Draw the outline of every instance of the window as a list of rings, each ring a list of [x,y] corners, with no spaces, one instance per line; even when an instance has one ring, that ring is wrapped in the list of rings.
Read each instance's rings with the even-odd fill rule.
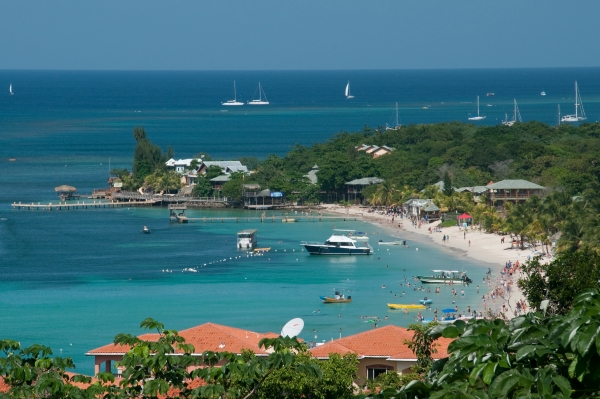
[[[393,366],[383,365],[369,365],[371,366],[367,366],[367,379],[370,380],[374,380],[378,375],[386,373],[393,370]]]

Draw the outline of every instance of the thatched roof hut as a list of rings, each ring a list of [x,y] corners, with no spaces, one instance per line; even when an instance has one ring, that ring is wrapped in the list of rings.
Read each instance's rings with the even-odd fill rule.
[[[65,185],[60,185],[62,186],[55,187],[54,191],[60,193],[72,193],[76,191],[76,188],[71,186]]]

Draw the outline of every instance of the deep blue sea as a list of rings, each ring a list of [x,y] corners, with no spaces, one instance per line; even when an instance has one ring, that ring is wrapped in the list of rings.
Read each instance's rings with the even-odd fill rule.
[[[198,223],[183,225],[169,223],[167,209],[84,210],[51,212],[11,210],[11,202],[48,202],[56,199],[53,187],[63,184],[74,185],[82,194],[105,186],[110,167],[130,167],[134,144],[132,127],[143,124],[150,139],[165,149],[170,145],[179,159],[203,152],[217,159],[232,159],[243,156],[283,155],[297,143],[307,145],[326,140],[341,131],[353,131],[395,123],[396,101],[401,124],[467,121],[468,113],[476,113],[476,95],[480,95],[481,111],[488,118],[478,124],[498,124],[511,109],[515,97],[524,121],[535,120],[556,125],[558,104],[564,113],[573,113],[574,81],[578,82],[588,121],[600,119],[600,68],[569,68],[565,69],[346,71],[150,72],[0,71],[0,172],[0,338],[13,338],[25,344],[42,343],[51,346],[57,354],[74,357],[79,372],[92,373],[93,360],[82,355],[89,350],[110,342],[120,332],[139,333],[138,325],[146,316],[160,320],[169,328],[183,329],[209,321],[256,331],[277,331],[292,317],[304,317],[306,326],[301,338],[325,340],[374,328],[358,316],[390,316],[387,322],[405,326],[415,319],[387,309],[387,302],[412,303],[424,295],[402,286],[414,276],[434,268],[464,269],[478,282],[487,269],[483,265],[440,251],[434,244],[413,242],[410,248],[377,247],[376,240],[392,238],[380,228],[360,222],[335,223],[340,227],[367,231],[376,250],[375,256],[327,258],[310,256],[301,251],[301,240],[325,240],[331,233],[331,223]],[[258,228],[260,245],[274,248],[269,255],[251,258],[235,249],[235,232],[247,227]],[[219,103],[232,99],[235,79],[239,101],[251,100],[260,80],[271,106],[222,107]],[[318,296],[333,293],[334,288],[348,290],[355,300],[350,304],[323,306]],[[190,216],[255,216],[253,212],[190,210]],[[458,306],[480,305],[472,285],[464,298],[457,298]],[[445,288],[433,304],[440,307],[450,306],[453,299]],[[348,80],[355,98],[347,101],[343,94]],[[180,270],[198,266],[199,274],[185,274]],[[139,234],[143,224],[154,231],[149,235]],[[7,89],[12,82],[14,95],[10,96]]]

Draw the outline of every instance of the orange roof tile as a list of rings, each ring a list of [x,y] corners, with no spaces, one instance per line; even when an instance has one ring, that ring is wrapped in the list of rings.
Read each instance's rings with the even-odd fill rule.
[[[312,356],[322,358],[328,358],[330,353],[335,353],[343,355],[349,352],[358,354],[359,358],[366,357],[385,357],[391,359],[417,359],[413,353],[403,341],[412,339],[413,333],[405,328],[397,326],[389,325],[329,342],[310,350]],[[448,356],[447,348],[452,339],[441,338],[436,341],[438,353],[433,354],[433,358],[438,359]]]
[[[205,324],[180,331],[179,335],[185,338],[186,343],[194,345],[195,353],[199,354],[205,351],[226,351],[239,354],[244,349],[249,349],[258,354],[266,354],[267,352],[263,349],[258,348],[259,341],[264,338],[276,338],[280,334],[270,333],[262,334],[247,330],[230,327],[212,323],[205,323]],[[129,346],[125,346],[110,344],[88,351],[87,355],[116,354],[124,354],[129,350]],[[158,341],[159,334],[145,334],[138,337],[142,340]]]
[[[0,376],[0,393],[7,393],[10,389],[10,385],[9,385],[5,382],[4,377]]]

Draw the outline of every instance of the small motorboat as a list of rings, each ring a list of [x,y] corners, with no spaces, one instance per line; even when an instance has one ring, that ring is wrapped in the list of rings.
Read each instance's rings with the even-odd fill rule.
[[[151,232],[151,231],[147,226],[143,226],[142,233],[145,234],[150,234]]]
[[[255,253],[268,252],[272,249],[269,247],[265,248],[255,248],[254,251]]]
[[[414,309],[426,309],[426,307],[425,305],[405,304],[393,304],[389,303],[387,304],[390,309],[405,309],[409,310]]]
[[[322,299],[323,303],[327,304],[328,303],[347,303],[352,301],[352,297],[350,296],[346,297],[338,291],[335,291],[335,293],[334,297],[321,296],[320,298]]]

